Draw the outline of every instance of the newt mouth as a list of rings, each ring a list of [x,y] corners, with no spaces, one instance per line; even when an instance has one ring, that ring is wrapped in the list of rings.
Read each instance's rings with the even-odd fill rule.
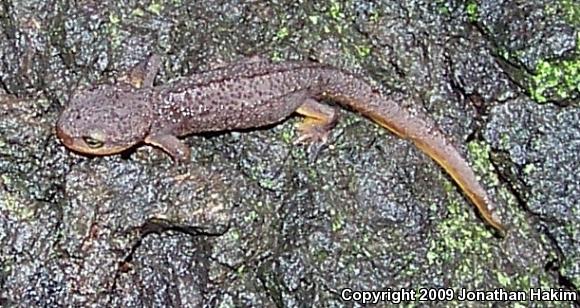
[[[74,142],[74,139],[71,137],[63,130],[58,126],[56,128],[56,132],[57,136],[62,142],[65,146],[69,147],[69,148],[73,146]]]

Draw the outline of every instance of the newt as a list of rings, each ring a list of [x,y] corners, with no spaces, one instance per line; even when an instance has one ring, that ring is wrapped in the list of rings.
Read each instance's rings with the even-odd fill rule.
[[[60,115],[56,127],[57,136],[66,147],[80,153],[95,155],[108,155],[122,152],[143,143],[161,148],[176,161],[188,161],[191,151],[178,137],[196,133],[236,130],[261,127],[281,122],[294,113],[304,116],[305,120],[298,127],[300,137],[296,141],[326,142],[328,133],[335,125],[338,119],[338,109],[321,101],[332,101],[358,112],[400,137],[409,140],[441,166],[452,178],[476,207],[483,220],[502,236],[506,234],[506,228],[492,216],[493,203],[467,162],[456,148],[431,120],[424,116],[411,112],[388,99],[377,89],[356,75],[338,68],[314,62],[291,61],[276,63],[263,59],[247,59],[186,77],[182,77],[162,85],[154,86],[154,80],[160,68],[160,57],[152,56],[130,71],[124,82],[102,83],[76,92]]]

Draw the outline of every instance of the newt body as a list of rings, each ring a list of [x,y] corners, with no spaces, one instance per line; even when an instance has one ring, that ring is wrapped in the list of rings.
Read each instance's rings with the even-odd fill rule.
[[[336,124],[337,112],[331,106],[319,103],[320,100],[332,100],[355,110],[404,139],[408,139],[443,167],[476,206],[483,219],[501,234],[505,234],[505,229],[491,214],[492,203],[464,158],[432,121],[410,112],[386,98],[369,84],[355,75],[336,68],[311,62],[290,62],[274,63],[263,60],[246,60],[206,72],[179,79],[164,85],[153,86],[153,81],[159,66],[159,59],[155,56],[150,59],[149,68],[143,66],[134,70],[132,83],[104,84],[76,93],[59,118],[57,125],[57,133],[64,145],[79,152],[96,155],[105,155],[117,153],[143,142],[160,147],[176,160],[185,160],[189,158],[189,148],[176,137],[202,132],[232,130],[259,127],[279,122],[296,112],[307,117],[299,128],[301,132],[300,140],[325,141],[328,131]]]

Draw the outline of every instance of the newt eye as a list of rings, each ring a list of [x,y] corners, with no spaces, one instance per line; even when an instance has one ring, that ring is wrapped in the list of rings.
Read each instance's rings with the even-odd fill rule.
[[[83,137],[82,137],[87,146],[94,149],[101,148],[104,144],[103,142],[99,140],[89,136],[85,136]]]

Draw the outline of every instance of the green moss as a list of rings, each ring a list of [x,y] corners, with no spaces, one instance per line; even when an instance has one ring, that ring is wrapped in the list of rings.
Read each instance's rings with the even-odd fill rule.
[[[115,26],[119,24],[120,22],[120,18],[117,14],[113,13],[110,13],[109,16],[109,22],[110,24]]]
[[[496,275],[497,279],[501,286],[506,287],[512,284],[511,278],[504,273],[502,272],[498,272]]]
[[[308,18],[308,19],[313,25],[317,25],[318,24],[320,20],[320,16],[316,15],[310,15]]]
[[[249,223],[250,223],[257,220],[260,216],[256,211],[252,210],[247,213],[247,214],[244,218],[244,222]],[[240,236],[240,234],[238,233],[232,235],[232,240],[237,241],[239,240]],[[263,207],[263,203],[262,202],[258,202],[255,207],[258,208]]]
[[[15,219],[22,220],[22,221],[27,220],[33,218],[36,213],[36,207],[29,204],[25,202],[19,194],[7,192],[0,201],[4,203],[4,208],[7,212],[8,215]],[[4,186],[9,187],[11,191],[25,191],[23,179],[5,174],[0,176],[0,181]]]
[[[282,131],[281,134],[281,139],[287,144],[292,144],[294,140],[295,137],[294,128],[289,125],[286,125]]]
[[[331,1],[329,9],[329,14],[333,19],[337,20],[341,20],[345,18],[345,14],[342,11],[342,9],[341,2],[337,1]]]
[[[550,100],[560,101],[572,98],[580,93],[580,58],[576,57],[575,59],[567,60],[544,61],[544,60],[539,61],[536,67],[534,76],[532,78],[529,90],[533,99],[540,103]]]
[[[132,16],[137,17],[141,17],[145,16],[145,12],[140,8],[135,8],[137,9],[134,9],[131,13]]]
[[[455,186],[449,181],[444,181],[444,189],[448,194],[448,198],[451,199],[446,209],[449,211],[448,218],[440,224],[438,230],[440,234],[437,243],[433,244],[427,255],[430,264],[435,259],[439,258],[448,262],[450,257],[458,253],[462,254],[476,252],[480,255],[489,254],[491,247],[482,239],[489,238],[492,236],[483,223],[479,224],[473,224],[467,209],[459,200],[454,197]]]
[[[499,185],[499,180],[497,176],[493,171],[493,167],[490,160],[490,147],[487,143],[480,141],[473,140],[468,145],[468,149],[469,157],[472,163],[472,166],[476,174],[486,174],[491,181],[494,186]]]
[[[479,224],[474,224],[466,208],[457,199],[452,199],[447,208],[449,212],[448,219],[440,223],[438,229],[440,236],[431,244],[427,255],[427,259],[430,265],[451,261],[457,256],[477,255],[481,259],[486,259],[482,264],[486,264],[492,258],[491,253],[491,246],[484,240],[492,236],[483,223]],[[468,257],[464,260],[471,260]],[[463,268],[458,265],[458,269]],[[461,273],[457,273],[460,278]],[[455,262],[461,262],[456,259]],[[469,268],[474,268],[470,265]]]
[[[369,56],[371,51],[371,47],[367,45],[358,45],[356,46],[355,47],[356,51],[359,58],[365,58]]]
[[[162,3],[159,3],[154,1],[148,6],[146,10],[154,14],[159,16],[164,7]]]
[[[315,182],[320,180],[318,174],[317,169],[314,167],[307,169],[307,176],[309,181]]]
[[[524,169],[523,167],[523,172],[524,174],[529,176],[530,175],[535,171],[536,171],[536,168],[534,164],[532,163],[525,165]]]
[[[450,16],[451,14],[451,12],[448,5],[448,1],[442,0],[437,0],[432,3],[434,4],[436,8],[438,13],[445,16]]]
[[[473,160],[474,168],[477,171],[485,173],[489,171],[491,167],[491,163],[489,159],[490,146],[483,142],[477,141],[473,141],[468,144],[468,149],[470,156]]]
[[[467,2],[466,8],[466,12],[469,22],[471,22],[473,23],[477,21],[479,17],[478,5],[476,1],[472,0],[471,0]]]
[[[566,20],[574,25],[580,25],[580,3],[576,0],[560,0],[559,3],[563,10]]]
[[[304,16],[304,18],[307,22],[302,29],[289,29],[290,36],[294,34],[293,31],[297,31],[296,35],[301,37],[303,42],[315,42],[320,40],[322,36],[332,37],[340,47],[342,53],[341,59],[346,58],[345,62],[355,63],[359,60],[370,56],[372,52],[372,45],[370,40],[352,27],[353,22],[359,17],[352,9],[354,6],[351,0],[344,1],[332,0],[320,5],[320,7]],[[378,20],[380,15],[378,10],[374,10],[368,14],[368,21],[371,22]],[[278,39],[286,34],[285,29],[279,30],[275,36]]]
[[[234,229],[227,233],[226,232],[226,237],[229,237],[229,240],[234,243],[239,241],[241,237],[240,231],[236,229]]]
[[[270,56],[270,58],[271,60],[276,62],[279,61],[283,61],[284,59],[283,54],[279,51],[273,51]]]
[[[278,40],[282,40],[287,37],[289,36],[289,31],[288,27],[283,27],[279,29],[276,34],[276,39]]]
[[[370,15],[370,17],[369,21],[375,23],[379,22],[381,16],[378,10],[373,10]]]
[[[242,264],[237,268],[236,273],[236,275],[240,277],[241,278],[242,278],[246,275],[247,271],[247,270],[244,264]]]
[[[332,222],[331,228],[332,232],[337,232],[343,228],[345,224],[344,217],[342,213],[331,210]]]
[[[109,22],[106,26],[106,31],[110,41],[113,48],[114,49],[118,48],[121,44],[120,30],[120,24],[121,20],[120,16],[119,16],[113,12],[109,14]]]
[[[507,133],[502,133],[500,137],[499,144],[500,148],[504,150],[509,148],[511,140],[511,138],[509,134]]]
[[[539,103],[543,103],[549,101],[562,101],[574,99],[580,95],[580,58],[577,54],[573,59],[553,60],[542,60],[537,63],[534,74],[531,79],[529,86],[529,91],[533,99]],[[561,0],[549,4],[546,8],[546,13],[556,15],[563,16],[566,21],[574,26],[580,26],[580,2],[573,0]],[[576,51],[580,54],[580,31],[576,31]]]
[[[260,178],[259,181],[260,186],[267,189],[274,190],[275,190],[277,182],[276,183],[273,179],[265,178]]]
[[[502,58],[506,60],[510,60],[511,56],[510,52],[506,49],[502,48],[501,47],[498,53]]]

